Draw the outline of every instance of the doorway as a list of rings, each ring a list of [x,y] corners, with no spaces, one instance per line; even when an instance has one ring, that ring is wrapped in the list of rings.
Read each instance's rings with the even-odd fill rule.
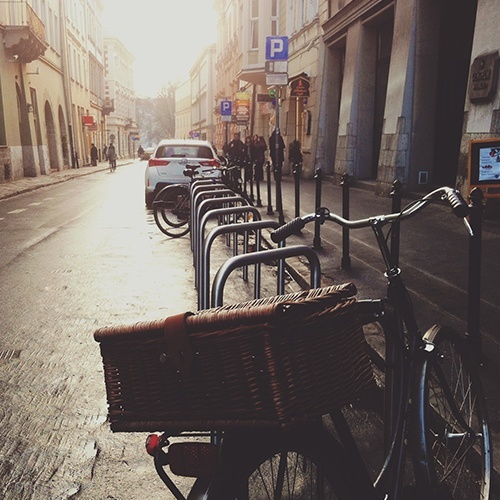
[[[436,119],[435,146],[433,172],[433,184],[438,185],[455,185],[464,117],[464,107],[471,54],[477,7],[477,0],[440,0],[440,8],[439,47],[438,62]]]

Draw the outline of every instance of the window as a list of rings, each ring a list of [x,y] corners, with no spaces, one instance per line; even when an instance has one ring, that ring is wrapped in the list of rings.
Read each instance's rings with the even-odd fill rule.
[[[259,6],[258,4],[259,0],[251,0],[250,25],[250,49],[255,50],[259,48]]]
[[[277,36],[278,34],[278,9],[277,0],[272,0],[271,3],[271,35],[273,36]]]

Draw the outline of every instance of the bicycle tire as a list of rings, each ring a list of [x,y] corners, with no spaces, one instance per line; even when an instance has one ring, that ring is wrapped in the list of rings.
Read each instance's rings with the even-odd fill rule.
[[[452,498],[456,500],[472,500],[489,498],[491,483],[491,445],[486,403],[479,374],[464,339],[456,332],[450,328],[435,326],[425,334],[424,339],[436,346],[431,356],[425,356],[418,377],[419,383],[417,404],[421,411],[416,413],[421,417],[416,419],[418,435],[422,444],[416,464],[418,468],[417,485],[419,478],[429,485],[429,491],[436,492],[436,498]]]
[[[181,237],[188,233],[190,229],[189,219],[190,217],[190,200],[189,187],[182,185],[171,185],[162,189],[155,197],[153,203],[153,213],[155,222],[157,226],[162,232],[168,236],[176,238]]]
[[[356,498],[362,498],[352,474],[348,469],[345,454],[337,440],[325,430],[313,425],[289,432],[271,431],[254,431],[238,433],[236,438],[228,436],[229,444],[224,444],[222,456],[223,464],[211,483],[210,488],[203,498],[222,500],[258,500],[279,498],[284,500],[317,499],[335,499],[340,500]]]

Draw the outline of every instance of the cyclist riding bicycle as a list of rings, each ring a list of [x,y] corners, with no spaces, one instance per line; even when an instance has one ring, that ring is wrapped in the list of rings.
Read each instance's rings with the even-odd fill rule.
[[[107,155],[109,163],[110,170],[112,171],[116,170],[116,158],[117,156],[115,147],[113,143],[110,143],[107,151]]]

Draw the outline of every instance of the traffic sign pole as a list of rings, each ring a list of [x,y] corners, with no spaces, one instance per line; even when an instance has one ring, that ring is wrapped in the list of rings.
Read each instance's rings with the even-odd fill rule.
[[[274,163],[276,186],[276,203],[279,216],[279,223],[284,225],[281,185],[282,165],[282,161],[280,157],[280,151],[281,137],[280,126],[281,86],[288,84],[288,37],[266,36],[266,85],[275,85],[276,94],[275,119],[275,143],[274,147],[275,165]]]
[[[276,186],[276,205],[278,212],[278,221],[280,224],[284,224],[284,219],[282,197],[281,181],[282,171],[282,161],[280,157],[280,142],[281,137],[280,124],[281,89],[281,86],[276,86],[277,100],[275,111],[276,128],[275,139],[275,158],[276,162],[275,166]]]

